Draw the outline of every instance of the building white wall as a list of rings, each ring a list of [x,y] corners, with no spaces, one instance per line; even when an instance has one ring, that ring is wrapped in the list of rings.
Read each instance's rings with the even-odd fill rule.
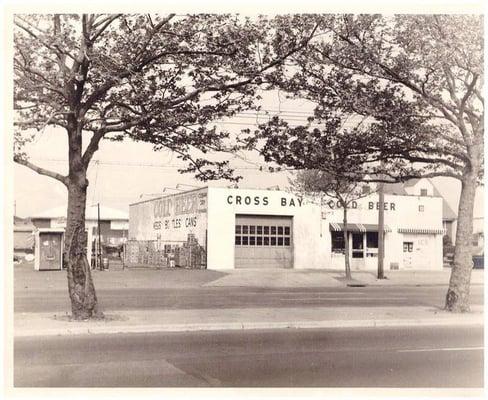
[[[385,223],[392,231],[385,234],[385,257],[384,261],[385,269],[389,269],[391,263],[398,263],[400,268],[403,269],[403,241],[410,241],[410,236],[405,237],[404,233],[397,232],[401,229],[417,229],[442,230],[442,197],[385,195]],[[378,194],[372,194],[364,198],[357,200],[355,207],[348,210],[348,223],[365,224],[378,224]],[[330,265],[334,268],[341,268],[344,264],[344,256],[331,253],[330,235],[326,234],[330,223],[343,223],[343,210],[326,201],[322,212],[323,218],[323,235],[326,239],[326,244],[328,251],[328,258]],[[442,232],[434,235],[420,235],[415,241],[417,248],[427,246],[431,263],[427,264],[419,261],[412,267],[422,269],[442,269]],[[366,269],[375,269],[377,265],[377,258],[366,259]],[[418,244],[421,238],[422,245]],[[427,240],[429,244],[423,244]]]
[[[322,206],[282,191],[233,189],[225,188],[207,188],[165,197],[173,200],[165,205],[167,211],[155,216],[155,203],[158,199],[137,203],[130,206],[129,239],[148,240],[186,240],[188,233],[194,233],[202,246],[206,232],[207,244],[207,267],[211,269],[224,270],[234,268],[235,214],[251,215],[290,216],[292,220],[293,265],[295,269],[314,268],[333,268],[342,269],[344,265],[344,256],[332,254],[331,247],[330,223],[342,223],[343,215],[342,210],[335,205],[326,201]],[[403,241],[412,241],[417,250],[412,269],[442,269],[442,199],[438,197],[385,195],[385,223],[391,230],[385,234],[385,270],[389,269],[391,263],[397,263],[400,269],[404,268]],[[377,193],[357,201],[348,212],[348,223],[378,225]],[[175,207],[175,201],[180,201],[187,196],[196,196],[199,202],[198,210],[188,205],[188,209]],[[437,234],[401,233],[399,229],[422,229],[441,231]],[[377,269],[377,257],[368,257],[361,269]],[[196,224],[188,227],[184,221],[189,218],[195,218]],[[176,228],[174,218],[180,218],[180,223]],[[352,260],[353,267],[357,260]]]
[[[280,191],[232,189],[224,188],[209,188],[208,195],[208,268],[215,269],[234,269],[235,214],[293,216],[292,232],[293,236],[293,254],[294,260],[293,264],[295,269],[308,268],[325,268],[325,249],[322,245],[321,230],[320,207],[312,204],[306,205],[304,201],[291,194]],[[241,196],[239,205],[236,197]]]

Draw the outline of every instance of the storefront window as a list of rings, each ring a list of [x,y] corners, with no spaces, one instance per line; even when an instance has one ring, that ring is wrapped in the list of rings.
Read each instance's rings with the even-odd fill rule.
[[[413,242],[403,242],[403,252],[413,252]]]
[[[378,232],[367,232],[366,234],[367,248],[378,248]]]
[[[340,253],[344,254],[345,252],[345,245],[344,236],[343,232],[331,232],[331,234],[332,252],[336,253]]]

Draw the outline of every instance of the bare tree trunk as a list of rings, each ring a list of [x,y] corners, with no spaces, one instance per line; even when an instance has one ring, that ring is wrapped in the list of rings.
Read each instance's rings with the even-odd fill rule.
[[[68,199],[67,224],[65,233],[64,256],[67,269],[68,287],[71,303],[72,315],[73,319],[88,319],[99,315],[96,294],[87,257],[87,236],[85,230],[85,214],[88,182],[86,174],[86,169],[81,156],[82,145],[81,130],[72,120],[72,128],[68,134],[70,143],[69,151]]]
[[[470,285],[472,266],[472,244],[473,222],[473,214],[476,186],[476,174],[471,171],[463,176],[461,193],[458,211],[458,222],[456,236],[454,259],[454,263],[452,268],[448,291],[447,291],[445,307],[447,310],[455,312],[467,312],[470,310],[469,301]]]
[[[346,279],[351,279],[350,259],[349,248],[349,242],[347,228],[347,206],[343,204],[343,226],[344,224],[343,231],[344,236],[345,252],[345,271]]]
[[[64,247],[65,263],[67,267],[68,287],[71,304],[72,315],[74,319],[87,319],[98,315],[97,299],[91,275],[90,266],[87,257],[87,236],[85,230],[86,187],[81,186],[76,182],[70,182],[68,186],[68,206],[67,223],[65,235],[65,243]]]

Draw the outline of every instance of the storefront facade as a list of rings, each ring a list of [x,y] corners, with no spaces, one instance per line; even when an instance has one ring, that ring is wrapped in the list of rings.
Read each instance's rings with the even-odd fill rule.
[[[206,268],[221,270],[240,268],[332,268],[342,269],[344,265],[343,210],[333,201],[326,201],[321,205],[283,191],[218,188],[204,188],[132,204],[129,209],[129,240],[155,241],[158,248],[183,245],[189,235],[206,252]],[[442,269],[442,199],[437,197],[386,195],[385,200],[385,269]],[[348,211],[348,229],[352,270],[375,269],[377,265],[378,241],[378,195],[372,194],[353,203]]]
[[[442,269],[442,238],[444,231],[442,225],[442,198],[426,196],[398,195],[385,195],[384,211],[385,219],[384,235],[385,241],[385,255],[384,264],[386,269]],[[358,270],[371,270],[377,268],[378,245],[378,212],[379,206],[378,195],[372,194],[353,203],[348,210],[348,224],[349,246],[351,257],[351,268]],[[326,244],[330,251],[330,265],[334,268],[344,265],[343,222],[343,210],[332,202],[326,202],[322,213],[323,221],[328,223],[330,235],[324,235],[325,239],[331,242]]]

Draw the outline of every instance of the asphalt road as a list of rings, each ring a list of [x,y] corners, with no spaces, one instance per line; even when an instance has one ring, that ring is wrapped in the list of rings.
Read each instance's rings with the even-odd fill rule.
[[[431,387],[483,387],[483,329],[470,327],[336,329],[320,330],[285,330],[181,333],[165,334],[131,334],[21,338],[15,339],[14,360],[14,383],[16,387],[38,386],[45,387],[240,387]]]
[[[446,286],[386,286],[380,287],[368,286],[366,287],[311,288],[282,288],[216,287],[143,289],[133,288],[111,289],[98,289],[97,294],[102,310],[183,309],[231,308],[326,306],[368,307],[381,306],[418,306],[443,307],[445,299]],[[15,290],[14,295],[14,312],[56,312],[70,310],[70,305],[67,290],[33,290]],[[483,305],[483,286],[477,285],[471,288],[471,305]]]

